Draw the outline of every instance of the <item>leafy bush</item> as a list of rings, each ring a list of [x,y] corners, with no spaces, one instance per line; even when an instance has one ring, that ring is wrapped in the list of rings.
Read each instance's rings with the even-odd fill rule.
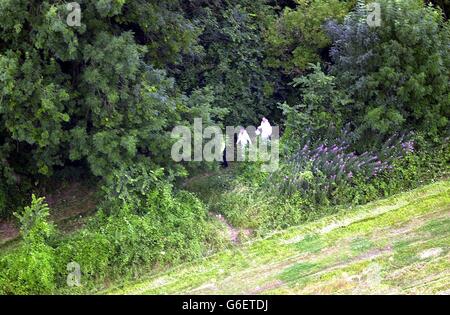
[[[273,174],[270,179],[270,185],[275,186],[277,190],[283,194],[291,194],[297,192],[304,192],[304,194],[309,194],[310,190],[314,189],[324,193],[331,193],[336,187],[346,182],[352,182],[354,176],[358,176],[363,178],[367,181],[381,173],[394,168],[391,164],[394,160],[404,155],[413,151],[413,146],[412,141],[406,141],[402,142],[403,138],[398,139],[391,137],[383,146],[379,154],[371,153],[367,151],[361,154],[354,152],[348,152],[349,145],[344,142],[332,145],[326,145],[322,144],[316,148],[312,149],[307,145],[297,152],[285,163],[281,169]]]
[[[367,12],[361,0],[356,11],[351,13],[342,24],[330,22],[326,28],[333,39],[331,54],[333,60],[332,73],[337,79],[338,89],[345,90],[354,102],[348,108],[351,114],[345,117],[351,121],[358,135],[359,143],[361,147],[385,141],[386,135],[408,130],[424,131],[430,139],[437,139],[448,126],[450,103],[448,77],[448,71],[450,64],[448,49],[450,42],[449,22],[443,20],[442,13],[431,6],[424,5],[423,1],[410,0],[402,1],[380,0],[382,23],[381,27],[369,27],[366,22]]]
[[[56,289],[55,268],[55,261],[56,257],[53,249],[49,246],[43,243],[24,244],[20,249],[0,258],[0,294],[46,294],[51,293]]]
[[[202,256],[210,249],[206,242],[214,240],[214,232],[207,221],[207,212],[203,204],[193,194],[183,191],[174,192],[172,185],[165,181],[158,179],[158,174],[150,172],[137,177],[132,177],[125,174],[121,182],[112,182],[114,186],[104,186],[104,192],[113,194],[105,200],[98,215],[90,224],[89,229],[93,232],[97,232],[106,239],[111,246],[111,255],[109,263],[112,267],[112,272],[123,274],[137,274],[142,267],[150,268],[154,266],[172,264]]]
[[[420,135],[416,135],[414,139],[417,147],[416,151],[412,154],[408,154],[401,159],[396,159],[392,161],[392,169],[388,172],[382,173],[369,182],[363,178],[355,178],[352,186],[347,187],[343,187],[335,194],[344,202],[356,204],[362,204],[376,199],[386,197],[410,189],[414,188],[439,179],[448,177],[450,174],[450,148],[448,140],[444,139],[442,143],[438,145],[433,145],[421,142]]]
[[[49,214],[49,209],[43,198],[36,198],[33,194],[31,205],[24,208],[22,213],[16,213],[21,225],[20,233],[23,239],[23,245],[17,250],[5,256],[0,258],[0,292],[4,294],[34,294],[51,293],[56,288],[55,275],[55,262],[56,258],[54,249],[47,244],[48,239],[54,234],[54,226],[47,221]]]
[[[67,268],[68,264],[74,262],[80,265],[81,278],[80,281],[82,286],[86,286],[104,278],[108,275],[110,261],[113,254],[112,249],[112,245],[107,237],[97,232],[93,232],[86,230],[81,230],[74,235],[60,241],[57,245],[55,252],[57,280],[57,284],[61,287],[65,287],[68,273]]]
[[[310,64],[308,69],[312,72],[306,75],[294,78],[291,84],[294,88],[301,89],[301,99],[294,105],[287,104],[286,102],[280,105],[285,117],[285,131],[283,135],[283,142],[290,148],[297,148],[309,143],[312,145],[316,145],[325,139],[330,140],[342,134],[340,130],[346,127],[351,114],[348,110],[348,106],[352,101],[343,90],[339,90],[336,86],[336,78],[323,72],[319,64]]]
[[[49,212],[49,206],[45,203],[44,198],[38,198],[34,195],[32,195],[31,205],[24,208],[24,211],[20,213],[15,213],[15,215],[18,219],[20,224],[20,233],[26,243],[32,244],[33,243],[41,243],[45,242],[48,238],[54,234],[55,228],[53,224],[48,222]]]
[[[376,152],[359,154],[346,151],[347,144],[322,145],[311,149],[307,146],[299,150],[293,159],[282,161],[279,169],[257,185],[238,176],[215,206],[222,212],[234,226],[256,229],[256,232],[264,234],[274,229],[281,229],[323,216],[337,210],[340,206],[362,204],[406,190],[411,189],[450,174],[450,147],[445,139],[438,145],[424,141],[424,136],[419,133],[409,137],[393,136]],[[257,177],[260,169],[248,167],[246,177],[251,177],[251,171]]]
[[[296,1],[298,5],[293,9],[288,7],[283,10],[279,17],[272,22],[267,32],[266,39],[269,44],[268,55],[266,62],[269,66],[276,68],[281,68],[286,73],[297,75],[307,69],[309,63],[315,63],[321,61],[320,52],[332,43],[322,26],[327,20],[331,19],[342,20],[347,13],[353,1],[323,0],[313,0],[311,1]]]
[[[136,213],[143,213],[147,195],[161,183],[160,181],[163,175],[163,169],[152,170],[147,166],[141,163],[139,164],[123,167],[112,171],[110,175],[106,178],[102,187],[104,204],[107,204],[106,209],[108,214],[112,211],[121,211],[123,207],[132,207],[132,211]]]
[[[141,189],[136,190],[135,181],[131,180],[126,185],[125,191],[131,195],[122,194],[119,202],[104,202],[103,207],[111,206],[116,208],[98,212],[96,216],[89,221],[88,227],[66,238],[50,239],[54,231],[53,225],[47,222],[49,208],[41,198],[32,197],[32,205],[17,215],[21,224],[21,232],[24,242],[20,249],[0,258],[0,292],[13,294],[50,293],[58,289],[69,292],[80,289],[66,288],[67,266],[73,261],[81,266],[81,284],[85,290],[107,279],[111,280],[121,276],[135,276],[149,270],[154,267],[169,265],[196,258],[215,250],[215,246],[223,246],[223,241],[216,234],[215,226],[210,224],[204,205],[192,194],[184,191],[174,192],[170,184],[160,181],[142,193]]]

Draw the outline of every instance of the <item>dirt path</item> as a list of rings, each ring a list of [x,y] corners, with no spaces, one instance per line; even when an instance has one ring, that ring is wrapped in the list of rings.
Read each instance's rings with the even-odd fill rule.
[[[246,239],[250,237],[253,233],[254,232],[250,229],[241,229],[233,227],[225,218],[224,216],[220,214],[210,213],[210,215],[217,219],[219,221],[225,226],[228,237],[231,242],[236,245],[237,244],[241,243],[242,238]]]

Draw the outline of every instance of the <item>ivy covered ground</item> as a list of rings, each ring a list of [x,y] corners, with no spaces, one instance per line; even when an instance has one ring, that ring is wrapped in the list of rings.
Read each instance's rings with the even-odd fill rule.
[[[182,265],[167,272],[150,276],[136,283],[127,283],[113,289],[99,293],[104,294],[327,294],[450,294],[450,180],[444,180],[415,190],[352,209],[343,210],[336,214],[311,223],[289,229],[194,262]]]

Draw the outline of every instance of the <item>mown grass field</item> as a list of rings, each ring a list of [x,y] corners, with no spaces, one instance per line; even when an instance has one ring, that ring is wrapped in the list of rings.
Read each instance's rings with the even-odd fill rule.
[[[104,294],[450,294],[450,181],[446,180],[363,206],[345,210],[316,221],[273,234],[263,239],[258,239],[204,259],[187,264],[133,283],[128,283],[99,293]]]

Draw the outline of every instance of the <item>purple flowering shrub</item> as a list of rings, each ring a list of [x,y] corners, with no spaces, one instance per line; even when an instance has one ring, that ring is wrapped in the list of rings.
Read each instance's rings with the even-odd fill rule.
[[[360,154],[351,150],[349,146],[344,140],[332,145],[322,144],[316,147],[311,147],[307,144],[290,157],[270,179],[272,183],[276,182],[276,187],[281,193],[290,195],[298,192],[303,195],[308,195],[312,193],[327,194],[331,193],[337,186],[342,185],[351,184],[355,177],[362,178],[367,181],[376,176],[393,168],[392,162],[415,150],[413,141],[405,141],[403,136],[393,136],[386,141],[380,150],[376,153],[367,151]]]

